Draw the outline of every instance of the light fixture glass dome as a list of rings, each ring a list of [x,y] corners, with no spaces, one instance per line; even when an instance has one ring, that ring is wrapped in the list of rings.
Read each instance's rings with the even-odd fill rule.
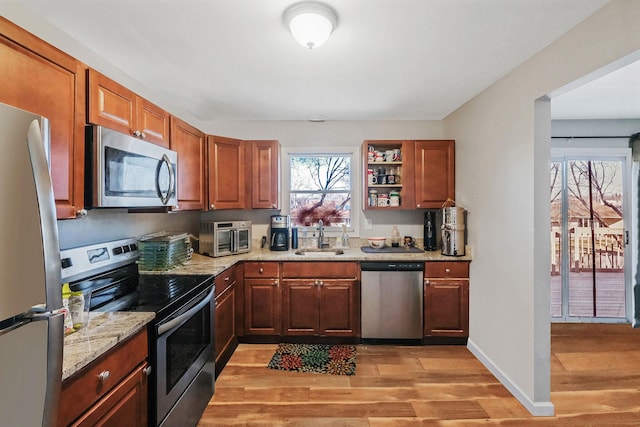
[[[325,4],[313,1],[305,2],[296,3],[287,8],[284,13],[284,22],[291,32],[294,38],[302,45],[310,49],[321,46],[328,38],[337,25],[337,16],[334,10]]]

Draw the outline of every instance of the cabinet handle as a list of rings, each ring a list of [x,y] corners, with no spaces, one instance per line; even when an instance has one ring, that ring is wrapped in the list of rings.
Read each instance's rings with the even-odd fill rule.
[[[263,274],[264,270],[262,267],[260,268],[259,268],[258,272],[259,274]]]
[[[76,211],[76,213],[77,217],[82,218],[86,217],[88,213],[86,209],[83,208]]]
[[[101,383],[105,383],[108,379],[110,376],[110,371],[106,370],[104,371],[103,371],[98,375],[98,379]]]
[[[274,285],[277,287],[279,287],[279,281],[278,279],[274,279]]]
[[[451,271],[450,268],[445,268],[445,272],[448,273],[452,272]]]
[[[210,207],[210,209],[215,209],[215,205],[213,204],[211,204]]]
[[[141,132],[138,130],[136,130],[133,132],[133,136],[138,137],[142,136],[141,135]]]
[[[150,376],[152,372],[152,367],[150,366],[148,366],[143,369],[144,374],[147,374],[145,375]]]
[[[319,282],[319,286],[322,287],[324,286],[324,283],[321,279]]]
[[[424,280],[424,284],[425,286],[429,286],[430,284],[430,280]]]
[[[140,132],[140,137],[141,139],[145,139],[146,138],[146,134],[144,132]]]
[[[230,276],[226,276],[228,277],[224,277],[226,278],[223,280],[228,281],[230,280]]]

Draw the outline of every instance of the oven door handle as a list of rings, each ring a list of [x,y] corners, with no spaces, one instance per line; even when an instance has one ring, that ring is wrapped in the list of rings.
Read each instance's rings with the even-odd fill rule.
[[[214,295],[215,287],[212,287],[211,291],[209,292],[207,296],[196,305],[184,313],[158,326],[158,335],[161,335],[174,328],[178,326],[193,316],[197,312],[205,306],[210,303]]]

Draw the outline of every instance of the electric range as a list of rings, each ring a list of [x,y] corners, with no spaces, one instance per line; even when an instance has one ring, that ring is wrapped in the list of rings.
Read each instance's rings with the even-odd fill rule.
[[[152,367],[149,379],[149,425],[164,426],[195,426],[214,392],[215,369],[214,362],[214,330],[215,308],[213,275],[147,274],[139,272],[136,262],[140,254],[137,239],[131,238],[95,244],[61,251],[62,275],[63,282],[68,282],[72,291],[81,291],[87,295],[91,311],[134,311],[155,312],[155,320],[148,325],[149,339],[149,363]]]

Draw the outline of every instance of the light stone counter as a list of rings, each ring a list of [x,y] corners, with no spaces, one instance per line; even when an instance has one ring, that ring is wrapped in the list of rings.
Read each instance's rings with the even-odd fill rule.
[[[111,312],[113,313],[91,312],[88,326],[64,337],[62,377],[63,381],[121,342],[132,336],[146,326],[155,317],[155,313]]]
[[[343,249],[344,254],[338,255],[327,253],[308,252],[303,255],[297,255],[295,250],[283,251],[271,251],[267,249],[255,249],[248,253],[214,258],[194,253],[190,261],[167,272],[141,271],[141,274],[200,274],[218,275],[228,268],[241,261],[323,261],[328,262],[353,261],[471,261],[472,257],[471,248],[467,246],[465,250],[465,256],[454,257],[442,255],[440,251],[427,251],[420,253],[364,253],[359,246]]]

